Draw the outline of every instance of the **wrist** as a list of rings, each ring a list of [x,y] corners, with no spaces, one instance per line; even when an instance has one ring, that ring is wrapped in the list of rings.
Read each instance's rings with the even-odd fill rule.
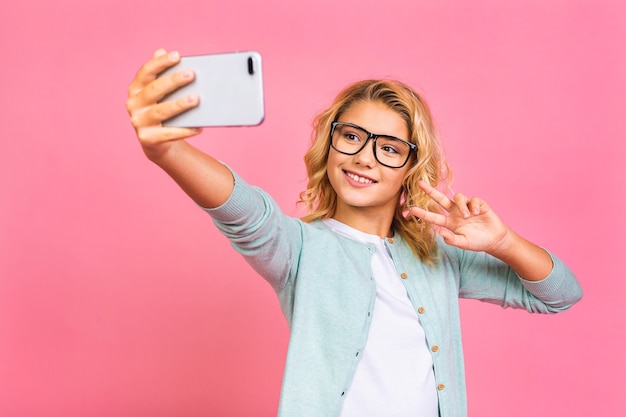
[[[521,238],[517,234],[507,227],[506,228],[501,238],[495,243],[491,249],[486,251],[488,254],[504,261],[515,251],[516,246],[518,246]]]
[[[177,152],[179,141],[175,141],[173,142],[162,142],[162,143],[146,145],[142,144],[142,149],[147,158],[152,162],[159,166],[163,167],[167,165],[170,160],[174,159]]]
[[[522,278],[531,281],[537,281],[543,279],[548,276],[553,267],[552,259],[546,251],[538,246],[526,240],[508,228],[506,236],[492,251],[486,252],[499,259],[508,265]]]

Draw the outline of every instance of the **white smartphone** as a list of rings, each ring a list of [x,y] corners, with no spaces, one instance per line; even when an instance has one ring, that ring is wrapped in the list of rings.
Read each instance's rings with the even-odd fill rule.
[[[196,78],[189,84],[178,89],[164,97],[161,101],[174,100],[192,93],[199,95],[199,105],[163,122],[163,126],[188,127],[234,126],[251,126],[260,124],[264,118],[264,106],[263,83],[261,55],[255,51],[250,51],[182,57],[179,63],[163,72],[159,76],[169,75],[184,69],[194,69]]]

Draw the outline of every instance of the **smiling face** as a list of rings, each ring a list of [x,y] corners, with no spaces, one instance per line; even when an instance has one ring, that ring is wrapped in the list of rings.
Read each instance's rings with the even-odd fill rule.
[[[402,181],[410,166],[410,163],[401,168],[390,168],[379,163],[374,155],[371,139],[360,152],[354,155],[345,155],[331,148],[329,152],[327,164],[327,174],[330,182],[337,195],[337,207],[332,217],[353,227],[357,224],[380,223],[390,225],[401,194]],[[368,102],[360,101],[354,103],[339,117],[338,121],[354,124],[376,134],[392,136],[406,140],[410,139],[407,124],[400,115],[381,102]],[[388,230],[377,234],[388,234]],[[356,227],[364,231],[362,227]]]

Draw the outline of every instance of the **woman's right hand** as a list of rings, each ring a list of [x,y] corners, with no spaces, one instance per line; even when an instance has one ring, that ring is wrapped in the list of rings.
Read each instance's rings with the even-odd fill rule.
[[[128,97],[126,105],[131,121],[144,152],[148,158],[155,161],[166,155],[176,141],[199,134],[201,129],[193,128],[165,127],[161,124],[166,119],[198,105],[199,99],[197,95],[192,94],[177,100],[158,103],[166,94],[192,81],[195,75],[192,70],[183,70],[172,75],[157,78],[158,74],[180,61],[180,56],[178,52],[168,52],[162,48],[154,52],[153,57],[144,64],[138,72],[128,88]]]

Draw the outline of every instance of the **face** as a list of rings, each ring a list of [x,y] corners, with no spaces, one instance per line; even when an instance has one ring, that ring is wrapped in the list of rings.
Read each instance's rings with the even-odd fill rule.
[[[347,219],[364,214],[373,217],[386,216],[391,221],[400,197],[402,181],[410,166],[410,162],[401,168],[391,168],[380,164],[375,158],[371,139],[360,152],[354,155],[345,155],[330,148],[327,166],[328,178],[338,197],[337,208],[333,217],[348,224]],[[399,114],[380,102],[358,102],[350,106],[340,117],[337,121],[355,124],[375,134],[394,136],[408,141],[409,135],[407,124]]]

